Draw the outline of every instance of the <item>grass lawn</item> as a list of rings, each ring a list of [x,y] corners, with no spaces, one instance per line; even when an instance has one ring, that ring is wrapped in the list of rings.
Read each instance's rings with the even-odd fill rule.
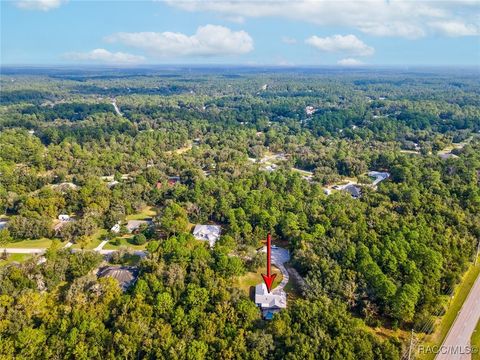
[[[120,239],[120,243],[118,245],[114,244],[110,241],[102,248],[105,250],[117,250],[121,248],[126,248],[134,250],[143,250],[145,249],[148,242],[146,244],[140,245],[136,245],[130,242],[133,238],[133,236],[130,236],[126,237],[121,237],[116,239]]]
[[[101,242],[101,236],[104,235],[108,234],[108,231],[104,229],[99,229],[98,231],[91,236],[88,242],[86,242],[84,249],[88,250],[92,250],[96,248]],[[75,244],[71,247],[74,249],[80,249],[82,245],[78,244]]]
[[[313,172],[308,171],[296,168],[292,168],[291,170],[295,172],[297,172],[301,174],[301,175],[308,176],[313,176]]]
[[[164,152],[169,155],[174,154],[175,154],[179,155],[189,151],[190,150],[191,150],[193,145],[191,144],[189,144],[181,148],[169,151]]]
[[[157,215],[157,213],[156,209],[150,206],[146,206],[148,207],[143,208],[141,212],[126,216],[126,221],[133,220],[143,220],[149,218],[151,218]]]
[[[442,318],[434,333],[425,337],[424,345],[439,346],[442,344],[450,328],[454,324],[455,319],[470,291],[470,290],[480,273],[480,260],[475,267],[473,263],[464,275],[460,284],[456,287],[454,296],[445,314]],[[425,360],[433,360],[436,354],[420,354],[417,358]]]
[[[7,260],[0,260],[0,266],[1,266],[14,262],[22,262],[32,257],[32,255],[28,254],[9,254]]]
[[[262,278],[261,274],[266,272],[265,267],[259,267],[256,272],[249,272],[243,276],[236,278],[233,284],[236,287],[244,291],[248,296],[250,293],[250,288],[255,286],[258,284],[263,282],[263,278]],[[283,276],[278,268],[272,265],[272,273],[277,274],[273,284],[272,289],[273,289],[280,283],[283,278]]]
[[[480,320],[477,324],[476,328],[473,335],[472,334],[471,343],[472,348],[475,348],[476,350],[472,356],[472,360],[480,360]]]
[[[2,247],[9,248],[46,248],[50,247],[50,246],[54,240],[45,238],[41,238],[43,239],[31,240],[25,240],[13,242],[8,243],[4,245],[2,245]],[[56,240],[54,241],[58,241],[60,240]]]

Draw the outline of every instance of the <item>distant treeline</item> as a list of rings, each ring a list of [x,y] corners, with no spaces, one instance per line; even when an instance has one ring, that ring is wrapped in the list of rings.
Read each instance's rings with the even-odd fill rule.
[[[52,93],[36,90],[15,90],[11,91],[2,91],[0,98],[0,105],[8,105],[23,102],[27,102],[36,104],[40,104],[43,101],[52,97]]]
[[[113,105],[109,104],[66,103],[63,103],[52,106],[54,107],[44,106],[30,106],[22,110],[22,114],[35,114],[40,119],[46,121],[52,121],[58,119],[65,119],[73,121],[83,120],[89,116],[98,113],[115,112]]]

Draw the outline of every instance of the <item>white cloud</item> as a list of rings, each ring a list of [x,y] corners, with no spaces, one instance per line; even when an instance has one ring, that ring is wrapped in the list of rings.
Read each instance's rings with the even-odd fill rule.
[[[297,39],[291,37],[285,36],[284,35],[281,39],[282,42],[286,44],[292,45],[297,43]]]
[[[431,27],[438,30],[438,32],[447,36],[453,37],[468,36],[474,36],[480,34],[480,27],[472,24],[466,24],[460,21],[448,21],[446,22],[434,22],[430,23]]]
[[[312,36],[304,41],[312,46],[321,51],[328,52],[338,52],[361,56],[368,56],[374,54],[374,48],[367,45],[355,36],[355,35],[349,34],[351,35],[336,35],[328,37],[323,38],[316,36]]]
[[[37,10],[46,11],[59,7],[61,4],[66,2],[66,0],[18,0],[14,2],[16,6],[22,9],[31,10]]]
[[[233,31],[226,27],[213,25],[206,25],[198,28],[195,34],[189,36],[183,33],[165,32],[160,33],[152,32],[122,33],[118,33],[107,37],[106,40],[110,42],[120,42],[128,46],[139,48],[146,51],[153,56],[159,58],[186,57],[205,57],[214,56],[237,55],[248,53],[253,50],[253,40],[247,32],[243,31]]]
[[[366,33],[377,36],[395,36],[415,39],[436,31],[430,24],[437,21],[448,22],[461,22],[468,29],[478,22],[479,13],[478,0],[446,0],[438,1],[422,0],[418,1],[406,0],[345,0],[341,1],[323,0],[298,0],[294,1],[270,0],[257,1],[251,0],[240,1],[232,0],[193,0],[187,1],[165,0],[169,5],[188,11],[205,11],[214,12],[227,16],[239,16],[249,18],[273,17],[282,18],[311,23],[323,26],[348,26]]]
[[[146,59],[142,56],[134,55],[126,53],[121,52],[117,52],[113,53],[105,49],[98,48],[100,49],[95,49],[89,52],[76,52],[68,53],[64,55],[65,58],[71,60],[93,62],[98,62],[112,64],[120,64],[124,65],[129,64],[135,64],[143,62]]]
[[[352,58],[347,58],[336,61],[338,62],[336,63],[342,66],[359,66],[364,65],[364,63],[356,59]]]

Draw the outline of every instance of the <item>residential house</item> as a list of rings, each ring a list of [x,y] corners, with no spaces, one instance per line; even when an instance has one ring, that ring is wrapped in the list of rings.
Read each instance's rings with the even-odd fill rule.
[[[351,196],[356,199],[361,197],[361,190],[359,187],[352,184],[348,184],[350,185],[345,186],[342,190],[346,192],[350,193]]]
[[[180,183],[181,178],[178,176],[171,176],[169,177],[167,182],[169,186],[172,186],[178,183],[179,181]]]
[[[76,220],[66,214],[61,214],[58,216],[58,220],[59,220],[54,226],[54,231],[56,232],[60,231],[61,228],[68,223],[75,221]]]
[[[63,192],[69,190],[76,190],[80,187],[70,182],[63,182],[63,183],[51,185],[52,189],[58,190]]]
[[[121,228],[120,223],[118,223],[114,225],[110,230],[112,233],[116,233],[117,235],[119,233]]]
[[[61,214],[58,216],[58,220],[63,221],[71,221],[71,217],[69,215],[65,214]]]
[[[194,237],[198,240],[204,241],[208,241],[211,248],[212,247],[213,247],[218,239],[220,238],[221,230],[221,226],[217,225],[207,225],[197,224],[194,229],[193,232]]]
[[[100,278],[105,277],[109,277],[117,280],[119,284],[123,291],[126,291],[129,287],[135,283],[138,277],[139,271],[136,267],[120,266],[109,266],[100,269],[96,275]]]
[[[127,223],[126,227],[129,233],[135,233],[139,231],[139,230],[142,226],[146,226],[148,227],[153,226],[153,221],[150,219],[146,219],[142,220],[129,220]]]
[[[274,314],[282,309],[286,309],[287,305],[286,293],[284,291],[276,292],[272,291],[268,292],[266,285],[262,283],[255,286],[255,304],[262,309],[262,314],[264,319],[271,320]]]
[[[8,221],[6,220],[0,220],[0,230],[1,230],[7,227]]]
[[[307,116],[309,116],[313,115],[316,111],[316,109],[312,106],[307,106],[305,109],[305,114],[306,112]]]

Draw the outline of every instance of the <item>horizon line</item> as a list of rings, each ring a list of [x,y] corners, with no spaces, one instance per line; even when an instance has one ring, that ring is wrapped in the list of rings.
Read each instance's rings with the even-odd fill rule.
[[[329,64],[246,64],[224,63],[174,63],[170,64],[166,63],[148,64],[96,64],[92,63],[84,64],[79,63],[65,64],[52,63],[46,64],[23,63],[13,64],[0,64],[0,68],[54,68],[52,67],[67,68],[77,67],[84,68],[101,68],[124,69],[146,68],[159,67],[209,67],[232,68],[237,68],[241,67],[246,68],[283,68],[287,69],[302,68],[340,68],[347,69],[384,68],[476,68],[480,70],[480,64],[367,64],[351,65]]]

